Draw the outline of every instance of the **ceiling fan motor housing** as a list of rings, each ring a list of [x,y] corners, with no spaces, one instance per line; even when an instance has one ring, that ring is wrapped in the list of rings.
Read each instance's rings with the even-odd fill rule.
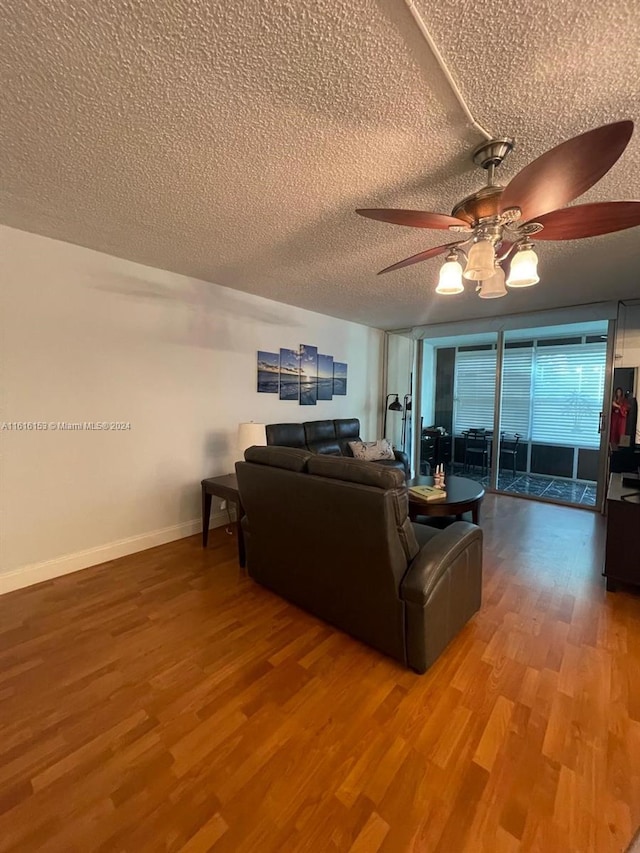
[[[452,212],[452,216],[461,219],[471,225],[476,225],[480,220],[498,216],[500,212],[500,198],[505,188],[493,183],[494,169],[498,167],[515,147],[515,141],[511,138],[502,138],[486,141],[477,146],[472,153],[472,159],[475,164],[488,171],[489,175],[488,186],[484,187],[456,204]]]
[[[466,222],[471,226],[475,225],[482,219],[499,216],[500,210],[500,199],[504,191],[503,187],[495,185],[484,187],[460,201],[453,209],[451,215]]]

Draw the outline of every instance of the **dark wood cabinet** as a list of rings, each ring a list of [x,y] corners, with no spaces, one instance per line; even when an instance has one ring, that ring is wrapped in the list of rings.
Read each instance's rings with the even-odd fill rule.
[[[606,578],[606,589],[615,592],[617,581],[640,585],[640,491],[631,486],[624,486],[623,479],[632,475],[617,473],[613,473],[610,477],[607,499],[607,529],[604,574]]]
[[[434,470],[436,466],[442,463],[447,466],[451,463],[452,457],[452,439],[451,435],[441,433],[437,430],[423,429],[421,436],[420,463],[420,474],[430,474]]]

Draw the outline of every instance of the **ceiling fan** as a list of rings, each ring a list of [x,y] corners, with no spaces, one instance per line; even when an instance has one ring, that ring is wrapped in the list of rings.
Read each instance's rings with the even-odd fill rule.
[[[456,204],[450,215],[412,210],[390,209],[357,209],[361,216],[390,223],[422,228],[447,230],[465,235],[462,239],[426,250],[396,263],[380,271],[386,273],[447,253],[436,290],[439,294],[457,294],[464,290],[463,277],[476,282],[476,290],[481,298],[495,298],[507,295],[506,285],[513,288],[530,286],[538,283],[537,258],[530,238],[536,234],[536,240],[571,240],[609,233],[640,225],[640,201],[615,201],[563,207],[584,193],[601,179],[623,153],[633,133],[633,121],[626,120],[602,126],[570,139],[551,149],[524,168],[504,187],[494,183],[495,170],[514,148],[514,139],[507,138],[486,140],[473,151],[473,162],[487,171],[487,185]],[[466,263],[464,271],[458,259],[462,256]],[[463,247],[471,243],[467,253]]]

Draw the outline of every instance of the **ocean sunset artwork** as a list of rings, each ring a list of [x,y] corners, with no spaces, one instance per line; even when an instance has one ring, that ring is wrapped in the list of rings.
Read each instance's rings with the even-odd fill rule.
[[[317,391],[317,401],[327,401],[332,400],[333,394],[333,367],[334,361],[332,356],[323,354],[318,354],[318,368]]]
[[[316,346],[300,345],[300,405],[316,405],[317,397],[318,357],[318,351]]]
[[[299,351],[285,348],[280,348],[280,377],[279,400],[299,401],[300,380],[299,369]]]
[[[347,364],[335,361],[332,355],[319,353],[316,346],[301,344],[297,349],[283,348],[276,352],[257,350],[257,383],[256,388],[258,393],[278,394],[280,400],[297,402],[305,406],[314,405],[318,402],[330,401],[336,396],[345,396],[347,392]]]
[[[277,394],[279,392],[280,370],[280,354],[262,351],[258,351],[257,356],[257,391],[261,393],[273,393]]]
[[[333,366],[334,373],[333,374],[333,396],[346,396],[347,392],[347,365],[348,364],[334,361]]]

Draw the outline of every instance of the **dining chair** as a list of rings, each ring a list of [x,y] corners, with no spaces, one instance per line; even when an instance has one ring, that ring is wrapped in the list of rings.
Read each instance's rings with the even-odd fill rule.
[[[512,438],[502,439],[501,437],[500,454],[500,463],[502,460],[503,456],[511,457],[512,463],[512,471],[514,478],[516,475],[516,468],[518,448],[521,436],[516,433]]]
[[[469,469],[471,465],[475,466],[480,464],[483,476],[488,469],[488,441],[485,429],[470,429],[464,433],[464,467],[465,471]]]

